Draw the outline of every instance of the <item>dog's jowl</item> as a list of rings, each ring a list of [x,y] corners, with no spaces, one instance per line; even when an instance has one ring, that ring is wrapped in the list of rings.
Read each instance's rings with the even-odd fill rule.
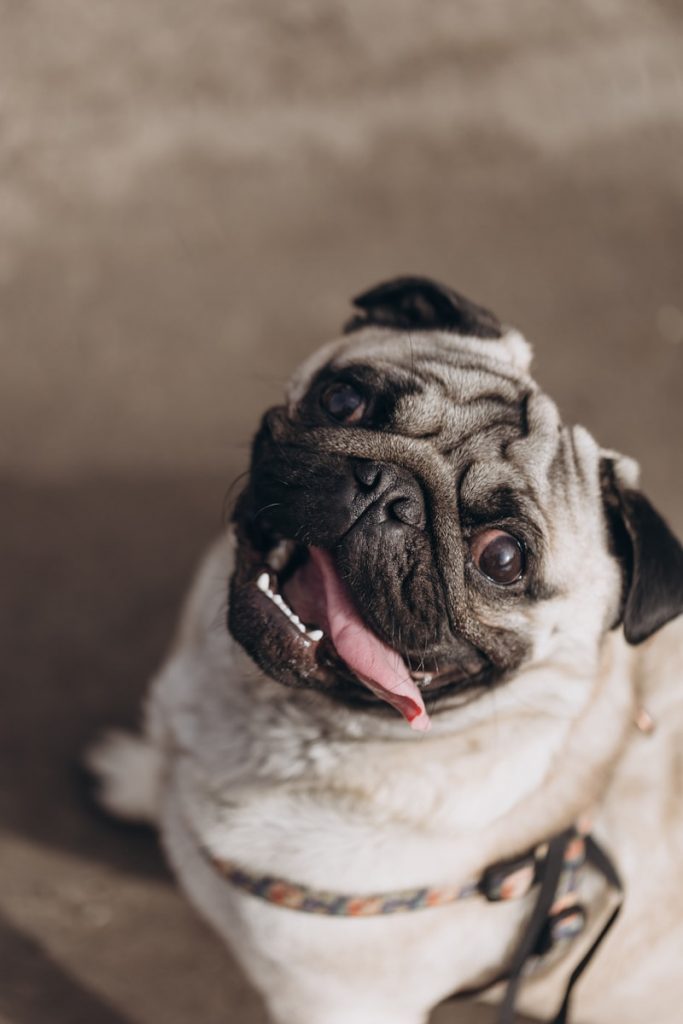
[[[87,754],[107,808],[121,816],[157,822],[171,863],[191,901],[228,943],[279,1024],[419,1024],[446,997],[471,990],[501,1002],[498,1019],[511,1022],[514,1006],[543,1019],[586,1024],[679,1024],[683,1002],[683,782],[680,753],[683,741],[683,549],[639,488],[635,462],[600,446],[584,428],[563,424],[556,407],[530,376],[530,348],[520,333],[453,290],[424,278],[400,278],[359,295],[343,336],[314,353],[294,374],[281,405],[266,411],[253,445],[250,471],[227,532],[208,553],[185,605],[172,653],[151,687],[143,735],[108,734]],[[575,966],[587,964],[574,990],[566,994]],[[215,629],[228,594],[227,626]],[[226,1021],[239,1021],[239,1008],[226,1006]]]

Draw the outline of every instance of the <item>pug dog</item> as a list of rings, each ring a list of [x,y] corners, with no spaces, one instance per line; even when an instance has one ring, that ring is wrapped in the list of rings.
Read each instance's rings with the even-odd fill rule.
[[[625,893],[624,912],[575,989],[571,1019],[579,1024],[679,1024],[683,999],[683,627],[683,549],[637,485],[637,464],[599,446],[582,426],[568,426],[529,374],[530,347],[520,333],[456,292],[427,278],[392,280],[360,295],[343,336],[315,352],[294,374],[282,404],[266,412],[254,443],[249,476],[228,531],[207,554],[187,600],[172,651],[151,688],[142,736],[108,733],[88,753],[104,806],[122,817],[156,822],[171,865],[190,900],[228,945],[280,1024],[424,1024],[434,1006],[452,994],[483,989],[493,1001],[535,913],[539,861],[567,829],[590,835],[616,866]],[[571,940],[525,963],[517,1006],[543,1020],[553,1016],[568,980],[603,930],[615,903],[615,888],[586,863],[571,874],[585,925]],[[517,898],[485,898],[481,880],[528,850],[535,850],[532,873]],[[226,1021],[240,1021],[239,1007],[226,1007]]]

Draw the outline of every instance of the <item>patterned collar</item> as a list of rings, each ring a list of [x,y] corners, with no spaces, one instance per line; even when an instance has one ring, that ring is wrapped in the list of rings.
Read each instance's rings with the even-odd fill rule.
[[[376,894],[350,894],[320,890],[277,877],[253,873],[200,847],[208,862],[231,884],[255,897],[287,910],[318,915],[359,918],[408,912],[444,906],[476,896],[496,903],[521,898],[537,887],[538,895],[508,964],[491,979],[477,989],[455,992],[451,999],[481,994],[500,982],[508,983],[499,1011],[498,1024],[513,1024],[518,990],[522,978],[568,947],[584,930],[587,914],[579,899],[579,885],[582,870],[589,864],[619,896],[608,918],[569,976],[562,1005],[550,1024],[566,1024],[573,988],[617,918],[622,904],[622,884],[611,859],[590,834],[589,827],[581,824],[555,836],[519,857],[494,864],[485,870],[479,880],[464,885],[408,889]]]
[[[204,855],[221,875],[233,885],[260,899],[286,909],[317,915],[363,917],[397,914],[443,906],[479,895],[491,902],[508,901],[525,897],[539,880],[541,869],[548,851],[548,843],[544,842],[525,854],[496,864],[486,869],[478,881],[472,881],[459,886],[419,887],[372,894],[351,894],[318,889],[275,876],[252,872],[203,848]],[[550,915],[562,915],[562,934],[579,934],[584,924],[584,915],[577,898],[579,874],[586,858],[585,833],[576,828],[564,851],[561,874]]]

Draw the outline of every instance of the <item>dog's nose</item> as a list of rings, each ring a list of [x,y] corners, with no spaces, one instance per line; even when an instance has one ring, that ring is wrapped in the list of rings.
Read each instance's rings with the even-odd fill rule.
[[[372,508],[372,517],[377,521],[392,520],[412,527],[423,528],[426,524],[425,502],[422,488],[418,481],[407,471],[393,464],[378,463],[371,460],[354,460],[351,465],[357,496],[367,507],[368,511]]]

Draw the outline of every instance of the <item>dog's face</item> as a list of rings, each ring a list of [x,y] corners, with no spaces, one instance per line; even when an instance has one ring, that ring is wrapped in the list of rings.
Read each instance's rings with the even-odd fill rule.
[[[412,278],[391,282],[361,296],[346,336],[315,354],[292,379],[285,404],[267,412],[254,444],[250,480],[235,509],[239,548],[231,589],[229,624],[234,636],[267,674],[288,685],[314,687],[345,703],[377,710],[394,705],[418,728],[427,725],[427,711],[451,707],[513,676],[523,666],[553,659],[581,666],[594,658],[602,636],[621,622],[631,643],[642,640],[683,608],[683,551],[653,509],[633,488],[634,465],[601,451],[584,429],[563,426],[556,408],[529,376],[530,347],[516,331],[503,328],[493,315],[434,282]]]

